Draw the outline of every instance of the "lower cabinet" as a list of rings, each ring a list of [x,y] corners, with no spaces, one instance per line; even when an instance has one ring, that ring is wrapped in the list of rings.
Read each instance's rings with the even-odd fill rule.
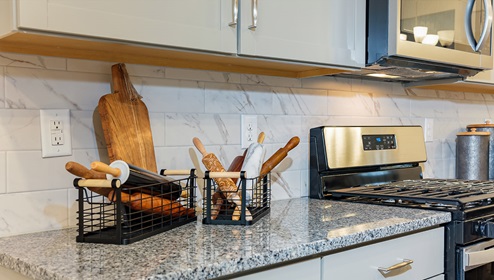
[[[321,280],[320,258],[310,260],[281,267],[269,270],[251,274],[241,277],[233,279],[244,280],[276,280],[280,279],[287,280],[301,280],[299,279],[308,280]]]
[[[243,276],[235,279],[246,280],[262,279],[267,280],[274,279],[333,280],[346,280],[350,279],[375,280],[419,280],[423,279],[432,280],[444,280],[444,227],[429,230],[345,251],[306,261]]]
[[[430,279],[442,279],[444,270],[444,228],[438,228],[430,230],[350,250],[326,256],[322,258],[322,280],[350,279],[381,279],[406,280]]]
[[[0,280],[32,280],[32,279],[17,272],[8,268],[1,266],[0,267]]]

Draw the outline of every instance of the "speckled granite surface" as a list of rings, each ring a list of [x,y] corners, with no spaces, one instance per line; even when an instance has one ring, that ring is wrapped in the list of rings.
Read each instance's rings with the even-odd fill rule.
[[[307,256],[361,243],[450,222],[450,214],[446,212],[357,204],[303,198],[273,202],[270,214],[251,226],[230,226],[204,225],[199,222],[189,224],[129,245],[112,245],[81,243],[75,243],[76,229],[62,230],[0,238],[0,265],[37,279],[209,279],[259,267]]]

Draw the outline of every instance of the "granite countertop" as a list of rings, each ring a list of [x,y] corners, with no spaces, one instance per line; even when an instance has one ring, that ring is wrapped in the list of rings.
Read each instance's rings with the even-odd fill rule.
[[[302,198],[272,202],[270,213],[253,225],[245,226],[203,225],[200,221],[184,225],[174,229],[128,245],[115,245],[80,243],[75,242],[77,233],[75,228],[0,238],[0,265],[37,279],[209,279],[321,253],[362,243],[422,229],[446,223],[451,220],[450,213],[446,212],[396,207],[391,207]]]

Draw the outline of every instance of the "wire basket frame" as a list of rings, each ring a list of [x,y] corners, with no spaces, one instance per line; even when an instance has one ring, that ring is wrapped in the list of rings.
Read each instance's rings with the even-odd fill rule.
[[[271,177],[270,173],[264,176],[252,178],[244,178],[245,171],[241,171],[240,179],[237,190],[233,191],[223,191],[219,189],[217,184],[214,179],[209,177],[209,171],[205,171],[205,177],[203,207],[203,224],[210,224],[235,225],[252,225],[267,214],[270,210],[271,198]],[[227,199],[236,194],[240,198],[237,200]]]
[[[196,183],[197,179],[194,168],[188,177],[164,183],[136,186],[123,185],[119,188],[113,188],[112,194],[107,197],[91,191],[85,188],[76,186],[75,178],[74,185],[78,191],[78,235],[75,241],[80,242],[115,244],[128,244],[197,220],[195,208],[196,204]],[[182,190],[180,197],[171,201],[170,184],[179,184]]]

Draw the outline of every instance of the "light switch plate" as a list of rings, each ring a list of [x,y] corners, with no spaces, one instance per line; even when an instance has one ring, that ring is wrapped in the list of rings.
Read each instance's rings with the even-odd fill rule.
[[[70,109],[59,109],[53,110],[40,110],[40,125],[41,133],[42,155],[43,158],[63,156],[67,156],[72,155],[71,138],[70,113]]]

